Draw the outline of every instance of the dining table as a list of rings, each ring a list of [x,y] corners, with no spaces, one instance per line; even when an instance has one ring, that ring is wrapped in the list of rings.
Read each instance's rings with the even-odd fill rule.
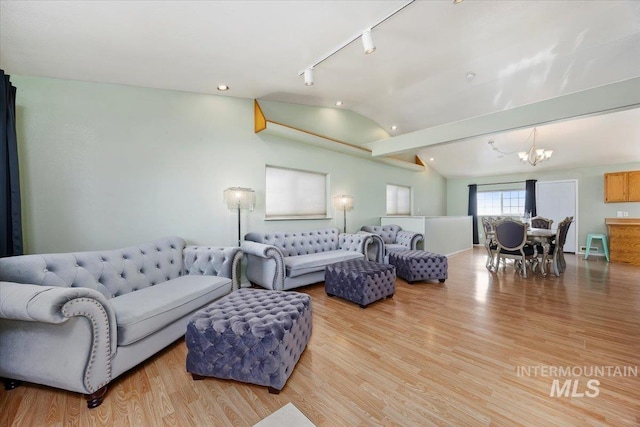
[[[556,236],[556,231],[550,229],[538,228],[533,228],[529,227],[527,230],[527,243],[535,246],[539,244],[543,248],[541,268],[540,269],[543,276],[547,275],[545,268],[551,245]],[[487,232],[487,241],[485,245],[488,251],[488,256],[492,259],[488,259],[487,264],[488,269],[494,268],[494,263],[492,250],[490,248],[490,243],[494,236],[495,232]],[[559,272],[554,273],[559,277]]]

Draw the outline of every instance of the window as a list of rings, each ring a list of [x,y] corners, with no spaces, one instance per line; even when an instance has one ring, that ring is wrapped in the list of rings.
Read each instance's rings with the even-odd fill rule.
[[[387,215],[411,215],[411,188],[406,186],[387,184],[386,200],[387,206],[386,211]]]
[[[524,214],[525,198],[526,190],[510,190],[506,191],[480,192],[477,193],[477,207],[478,215],[515,215],[520,216]]]
[[[266,165],[266,174],[265,215],[267,219],[304,219],[327,218],[327,174],[300,170],[277,167]]]

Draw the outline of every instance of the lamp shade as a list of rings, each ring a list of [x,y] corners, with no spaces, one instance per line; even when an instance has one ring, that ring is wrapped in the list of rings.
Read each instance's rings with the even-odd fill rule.
[[[333,202],[334,206],[337,210],[346,211],[351,211],[354,207],[354,197],[349,195],[340,195],[334,197]]]
[[[247,209],[251,211],[254,209],[255,203],[255,191],[249,188],[231,187],[224,190],[224,199],[226,204],[229,209]]]

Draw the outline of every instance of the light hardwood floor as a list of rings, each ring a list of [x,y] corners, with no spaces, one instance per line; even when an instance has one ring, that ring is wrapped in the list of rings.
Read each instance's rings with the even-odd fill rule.
[[[185,371],[186,348],[183,339],[113,382],[102,406],[88,411],[81,395],[28,384],[11,391],[0,391],[0,426],[90,425],[193,426],[250,426],[291,401],[318,426],[529,425],[533,426],[606,425],[640,426],[640,379],[636,376],[595,375],[588,371],[594,367],[610,366],[636,368],[640,365],[640,267],[611,263],[592,257],[589,261],[567,254],[567,271],[561,276],[519,278],[511,266],[494,274],[485,269],[484,249],[476,249],[449,257],[449,279],[443,284],[427,282],[410,285],[398,279],[395,298],[377,302],[364,309],[340,299],[327,297],[321,284],[303,288],[313,299],[313,332],[309,345],[280,395],[270,395],[264,387],[213,379],[194,381]],[[566,379],[572,380],[570,394],[574,394],[573,381],[578,379],[574,397],[550,396],[554,379],[562,386]],[[582,369],[583,375],[576,378],[540,371],[536,374],[533,367]],[[589,379],[600,381],[598,386],[586,387]]]

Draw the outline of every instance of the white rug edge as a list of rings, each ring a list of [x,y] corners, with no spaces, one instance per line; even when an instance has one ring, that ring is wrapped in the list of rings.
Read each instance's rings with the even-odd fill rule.
[[[262,420],[254,425],[254,427],[316,427],[293,403],[290,402],[285,405]]]

